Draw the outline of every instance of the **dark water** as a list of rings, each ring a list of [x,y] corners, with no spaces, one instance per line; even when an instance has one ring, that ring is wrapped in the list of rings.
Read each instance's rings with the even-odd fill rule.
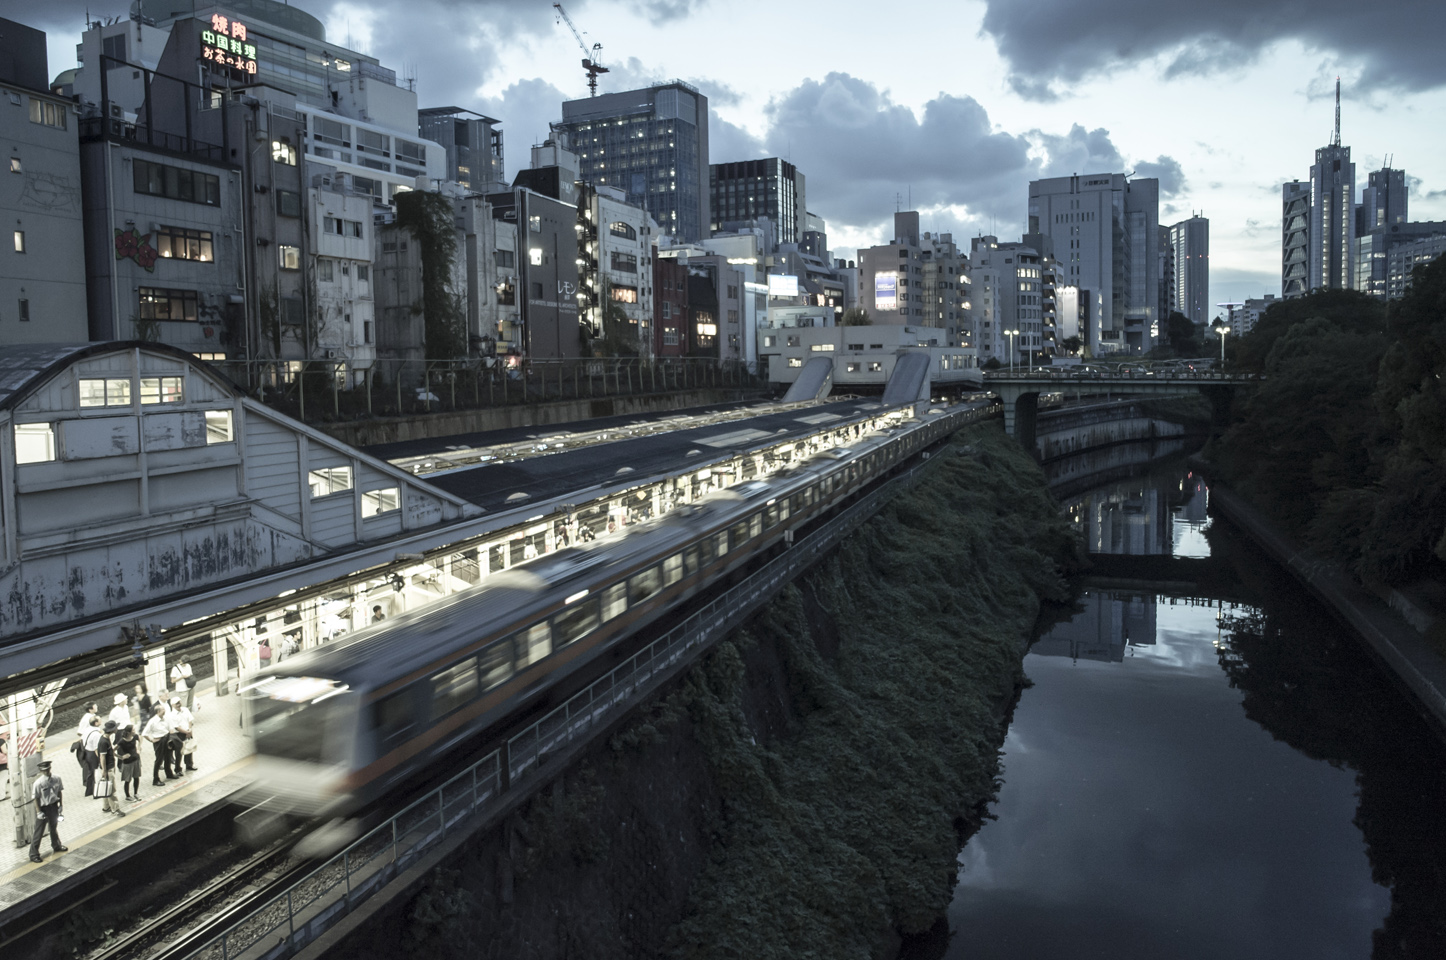
[[[949,942],[928,953],[953,960],[1079,958],[1446,958],[1446,751],[1357,642],[1226,525],[1209,523],[1205,486],[1182,467],[1111,484],[1065,500],[1100,559],[1072,617],[1054,626],[1032,646],[1024,665],[1034,685],[1022,694],[1003,749],[1003,776],[994,816],[961,851],[959,885],[948,914]]]

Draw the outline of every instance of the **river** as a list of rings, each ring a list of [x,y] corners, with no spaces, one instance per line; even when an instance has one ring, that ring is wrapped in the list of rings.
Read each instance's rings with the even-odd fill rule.
[[[1002,753],[1001,784],[992,816],[960,852],[958,886],[947,916],[949,935],[907,950],[905,956],[963,960],[1307,958],[1446,958],[1446,749],[1357,642],[1227,524],[1210,522],[1206,485],[1178,460],[1141,476],[1061,495],[1065,508],[1085,532],[1096,564],[1075,605],[1033,643],[1023,663],[1030,682],[1013,713]]]

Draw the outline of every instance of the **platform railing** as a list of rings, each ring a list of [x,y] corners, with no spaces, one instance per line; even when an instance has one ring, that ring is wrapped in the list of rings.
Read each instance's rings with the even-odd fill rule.
[[[918,483],[929,462],[919,463],[868,493],[793,546],[508,741],[504,749],[492,752],[407,807],[186,955],[205,960],[280,960],[314,941],[360,903],[418,861],[464,820],[500,806],[528,789],[554,753],[593,730],[605,727],[680,670],[697,653],[718,641],[903,490]],[[923,447],[969,424],[998,414],[992,407],[954,412],[924,426]],[[505,787],[500,775],[505,752],[508,774]]]

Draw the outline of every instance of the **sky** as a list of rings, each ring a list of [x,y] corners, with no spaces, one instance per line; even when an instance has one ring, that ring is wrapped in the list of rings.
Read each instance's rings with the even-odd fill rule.
[[[1016,240],[1026,227],[1027,183],[1042,176],[1113,172],[1160,177],[1162,225],[1200,213],[1211,220],[1211,302],[1279,294],[1281,183],[1308,177],[1314,151],[1332,138],[1335,77],[1342,82],[1342,142],[1351,148],[1359,187],[1388,157],[1408,174],[1411,220],[1446,219],[1446,64],[1438,40],[1446,31],[1446,4],[1436,0],[1385,0],[1366,6],[1345,0],[1217,0],[1205,4],[1162,4],[1154,0],[966,0],[959,2],[785,4],[740,0],[572,0],[564,5],[588,44],[602,43],[600,92],[620,91],[679,77],[709,96],[712,162],[782,155],[805,173],[809,210],[826,219],[833,256],[854,259],[857,248],[890,239],[893,211],[913,205],[927,231],[951,232],[962,245],[982,233]],[[503,120],[509,176],[528,162],[528,147],[543,140],[563,101],[588,95],[581,50],[549,2],[538,0],[294,0],[326,24],[329,41],[371,55],[416,83],[421,106],[465,107]],[[35,12],[7,14],[48,32],[52,74],[71,66],[83,20],[126,13],[125,0],[48,0]]]

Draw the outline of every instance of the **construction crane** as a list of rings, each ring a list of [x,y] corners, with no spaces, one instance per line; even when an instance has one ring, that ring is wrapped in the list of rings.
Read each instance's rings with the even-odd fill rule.
[[[565,22],[573,34],[585,56],[582,60],[582,65],[587,73],[590,96],[595,97],[597,92],[597,76],[610,70],[600,64],[600,55],[602,47],[600,43],[594,43],[589,49],[581,34],[565,11],[561,3],[553,3],[560,22]]]

